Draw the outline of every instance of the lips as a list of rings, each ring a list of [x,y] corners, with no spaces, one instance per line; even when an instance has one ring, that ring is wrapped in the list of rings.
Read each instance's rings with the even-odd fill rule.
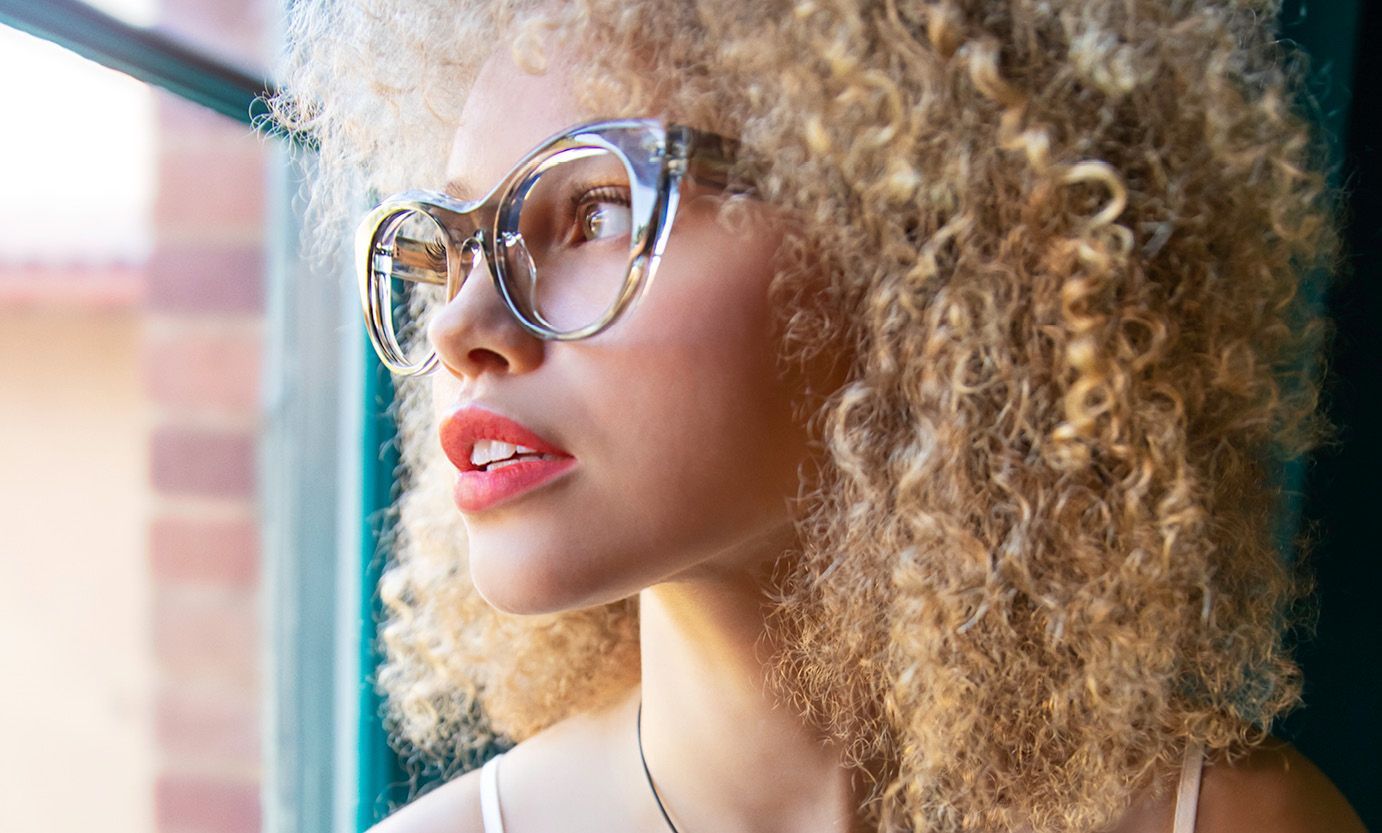
[[[520,424],[489,410],[472,405],[457,409],[448,414],[441,424],[441,446],[453,466],[462,471],[478,471],[482,468],[470,462],[470,453],[475,449],[476,440],[497,440],[536,449],[543,454],[554,454],[560,457],[571,457],[565,450],[557,447]]]

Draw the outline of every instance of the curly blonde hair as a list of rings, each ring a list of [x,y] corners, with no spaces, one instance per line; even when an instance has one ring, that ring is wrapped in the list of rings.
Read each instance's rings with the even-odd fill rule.
[[[557,4],[439,0],[302,0],[295,7],[279,118],[320,141],[319,205],[332,215],[359,181],[379,193],[439,180],[467,84],[496,43],[536,72],[545,69],[544,36],[582,45],[581,104],[595,117],[659,115],[737,136],[742,146],[736,175],[799,218],[771,291],[782,301],[784,364],[845,345],[848,382],[801,403],[822,457],[799,514],[800,544],[770,589],[770,628],[784,647],[771,664],[778,695],[836,740],[873,787],[861,811],[882,831],[1091,830],[1114,821],[1192,739],[1230,757],[1265,739],[1273,720],[1300,701],[1301,679],[1289,642],[1311,581],[1278,552],[1273,520],[1283,507],[1280,463],[1320,442],[1328,428],[1317,409],[1319,349],[1327,327],[1300,290],[1304,276],[1338,265],[1337,199],[1327,186],[1324,146],[1300,108],[1304,59],[1275,38],[1272,0],[578,0]],[[448,497],[427,388],[406,382],[398,394],[406,477],[391,560],[379,588],[388,612],[380,677],[395,743],[415,761],[470,760],[489,743],[521,740],[574,713],[607,705],[638,680],[637,599],[546,616],[507,616],[482,601],[468,579],[464,529]]]

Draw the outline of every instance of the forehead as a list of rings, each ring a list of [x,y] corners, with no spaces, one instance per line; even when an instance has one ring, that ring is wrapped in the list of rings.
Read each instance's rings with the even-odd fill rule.
[[[523,155],[548,136],[588,116],[579,109],[571,82],[577,70],[571,56],[558,49],[549,54],[547,71],[541,75],[531,74],[516,64],[507,46],[501,46],[492,53],[479,70],[462,110],[452,142],[447,167],[447,179],[471,184],[465,198],[478,198],[498,181]]]

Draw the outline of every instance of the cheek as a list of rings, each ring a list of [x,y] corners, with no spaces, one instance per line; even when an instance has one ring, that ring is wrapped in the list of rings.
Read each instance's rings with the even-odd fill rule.
[[[777,376],[778,341],[768,297],[774,240],[742,241],[718,231],[715,235],[673,237],[656,276],[639,306],[598,337],[551,347],[542,370],[551,381],[551,405],[580,416],[570,423],[569,447],[581,460],[580,476],[506,512],[475,520],[469,527],[472,577],[483,596],[496,607],[521,614],[573,609],[624,598],[660,581],[693,574],[699,565],[746,566],[771,553],[751,543],[770,529],[790,523],[788,500],[798,493],[798,467],[806,455],[806,432],[793,413],[794,383]]]
[[[611,443],[595,452],[608,477],[600,483],[610,500],[622,501],[649,539],[673,537],[690,546],[717,547],[784,510],[784,498],[795,495],[796,469],[804,450],[804,430],[793,422],[791,386],[778,378],[776,363],[778,345],[767,295],[774,248],[772,240],[725,240],[723,233],[717,239],[673,238],[652,286],[632,314],[609,332],[609,340],[592,340],[585,365],[602,375],[581,389],[599,393],[590,411],[599,415],[600,437]]]

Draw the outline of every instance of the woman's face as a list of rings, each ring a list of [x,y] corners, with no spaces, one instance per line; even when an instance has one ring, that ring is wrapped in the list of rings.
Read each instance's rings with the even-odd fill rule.
[[[679,578],[744,579],[793,540],[788,500],[798,495],[798,466],[807,459],[806,434],[791,406],[804,378],[779,378],[775,357],[779,346],[767,293],[780,236],[767,227],[766,205],[735,234],[715,222],[716,197],[698,190],[686,190],[651,290],[606,331],[582,341],[544,341],[524,331],[506,309],[482,265],[472,272],[454,299],[434,317],[428,333],[443,365],[432,378],[439,421],[462,405],[497,410],[576,458],[565,473],[483,510],[464,512],[472,577],[481,595],[497,608],[515,613],[538,613],[581,608],[625,598],[652,584]],[[450,154],[448,176],[486,192],[528,151],[547,136],[591,116],[579,110],[568,84],[574,71],[554,58],[546,75],[526,75],[501,48],[484,65],[466,103]]]

